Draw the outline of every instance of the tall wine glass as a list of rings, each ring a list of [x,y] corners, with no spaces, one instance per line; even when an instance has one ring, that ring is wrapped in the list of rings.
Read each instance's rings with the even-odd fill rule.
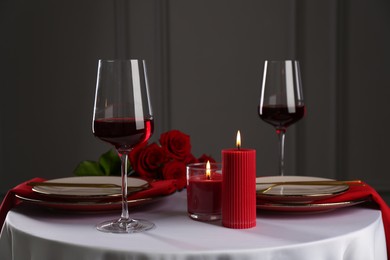
[[[302,90],[299,62],[295,60],[283,60],[281,61],[265,61],[261,93],[260,102],[258,109],[258,112],[261,119],[272,125],[276,128],[276,132],[279,138],[279,173],[282,177],[284,174],[284,149],[286,128],[293,124],[302,118],[305,114],[305,108]]]
[[[137,145],[147,141],[153,133],[153,119],[148,87],[145,61],[133,59],[131,60],[99,60],[98,64],[97,79],[95,98],[92,129],[94,135],[100,139],[113,145],[116,149],[121,159],[122,211],[121,215],[119,219],[107,221],[98,225],[97,229],[101,231],[115,233],[132,233],[141,232],[153,228],[154,224],[146,220],[134,219],[129,217],[127,198],[127,168],[128,156],[131,150]]]

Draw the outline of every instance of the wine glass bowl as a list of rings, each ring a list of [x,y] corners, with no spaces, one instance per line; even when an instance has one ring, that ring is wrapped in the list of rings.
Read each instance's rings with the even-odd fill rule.
[[[134,233],[141,232],[153,228],[154,224],[146,220],[133,219],[129,217],[127,198],[127,171],[128,155],[134,147],[145,142],[151,137],[153,130],[153,116],[150,101],[145,61],[141,60],[132,59],[130,60],[99,60],[98,67],[93,119],[92,130],[94,135],[101,140],[111,144],[115,147],[121,159],[122,212],[119,219],[106,221],[98,225],[97,229],[101,231],[115,233]]]
[[[153,131],[153,118],[145,118],[144,123],[144,127],[140,129],[137,129],[136,123],[135,119],[131,118],[108,118],[106,119],[98,119],[94,120],[94,135],[100,139],[113,145],[114,145],[117,150],[125,152],[132,149],[135,145],[146,142],[150,137]]]
[[[288,127],[303,118],[306,112],[303,96],[299,62],[295,60],[284,60],[280,61],[265,61],[260,100],[258,108],[259,115],[262,120],[274,126],[279,137],[279,174],[284,176],[284,151],[285,133]]]

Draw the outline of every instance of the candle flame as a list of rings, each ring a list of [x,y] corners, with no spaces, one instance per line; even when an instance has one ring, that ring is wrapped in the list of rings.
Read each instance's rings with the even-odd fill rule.
[[[240,132],[238,129],[236,140],[236,146],[239,150],[241,146],[241,137]]]
[[[210,165],[210,161],[207,161],[206,166],[206,179],[210,179],[211,175],[211,172],[210,167],[211,169]]]

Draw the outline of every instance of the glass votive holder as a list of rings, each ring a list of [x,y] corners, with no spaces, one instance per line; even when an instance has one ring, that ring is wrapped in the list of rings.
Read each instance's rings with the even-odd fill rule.
[[[194,163],[187,166],[187,202],[188,216],[194,220],[205,221],[212,221],[221,219],[221,215],[222,173],[221,163],[210,163],[209,166],[205,163]]]

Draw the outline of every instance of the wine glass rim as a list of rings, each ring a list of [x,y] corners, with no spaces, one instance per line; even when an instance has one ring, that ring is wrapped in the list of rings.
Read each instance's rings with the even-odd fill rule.
[[[285,60],[264,60],[267,62],[285,62],[289,61],[294,62],[299,62],[299,60],[293,59],[287,59]]]
[[[144,59],[132,58],[130,59],[99,59],[99,62],[123,62],[138,61],[145,61]]]

